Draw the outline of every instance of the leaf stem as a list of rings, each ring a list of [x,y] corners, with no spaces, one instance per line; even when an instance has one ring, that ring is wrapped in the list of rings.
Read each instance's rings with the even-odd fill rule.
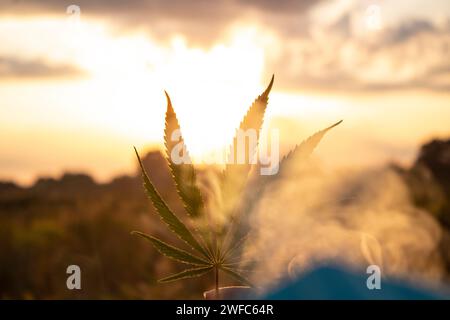
[[[218,301],[219,298],[219,269],[217,265],[215,267],[215,296]]]

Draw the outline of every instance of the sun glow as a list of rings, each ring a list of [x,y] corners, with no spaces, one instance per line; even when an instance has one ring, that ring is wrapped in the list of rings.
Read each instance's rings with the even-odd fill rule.
[[[82,17],[80,23],[70,24],[64,15],[58,18],[52,17],[27,18],[3,17],[0,21],[0,38],[5,45],[1,47],[0,58],[14,63],[39,61],[46,65],[69,65],[82,70],[86,76],[78,78],[67,77],[55,78],[42,76],[34,79],[14,78],[0,78],[0,135],[9,139],[0,139],[0,149],[3,149],[0,177],[29,182],[39,175],[56,175],[66,170],[89,172],[103,181],[119,173],[131,172],[135,165],[132,150],[134,144],[141,150],[150,147],[162,147],[166,103],[164,89],[169,93],[182,128],[183,135],[194,162],[201,162],[223,152],[230,143],[236,129],[249,106],[270,80],[269,70],[275,72],[275,80],[264,122],[266,127],[279,129],[282,152],[314,132],[342,119],[344,123],[333,135],[334,142],[324,142],[317,154],[337,164],[338,154],[343,154],[341,163],[377,161],[393,158],[412,159],[418,142],[432,137],[448,135],[448,93],[431,93],[415,91],[410,97],[401,92],[344,93],[340,96],[330,93],[307,91],[280,91],[281,83],[288,77],[285,70],[271,70],[271,62],[285,44],[274,32],[248,24],[235,24],[211,46],[196,47],[180,34],[162,42],[143,32],[118,32],[108,24]],[[302,63],[301,59],[294,61],[293,70]],[[348,155],[360,152],[349,160]]]
[[[236,128],[251,102],[263,89],[270,79],[262,79],[264,60],[264,49],[255,39],[255,30],[240,28],[230,33],[226,40],[208,48],[191,47],[182,36],[173,37],[169,42],[160,43],[143,33],[117,34],[97,21],[83,20],[74,25],[65,20],[48,17],[44,19],[15,20],[6,18],[0,22],[0,37],[8,40],[10,55],[27,60],[43,57],[43,61],[53,64],[71,64],[83,70],[88,77],[72,80],[52,79],[36,82],[22,80],[14,81],[0,88],[3,106],[0,111],[0,123],[4,129],[16,122],[11,138],[19,140],[23,130],[62,132],[52,139],[64,142],[63,132],[82,130],[84,137],[90,133],[95,137],[105,137],[98,161],[102,162],[109,158],[120,159],[126,158],[133,144],[141,148],[149,145],[160,146],[163,138],[164,116],[166,105],[164,90],[169,93],[181,124],[184,137],[194,161],[201,161],[208,154],[229,144]],[[70,148],[64,151],[73,156],[92,153],[82,138],[79,143],[72,141]],[[42,158],[43,168],[48,158],[42,151],[28,147],[21,150],[29,150],[22,157]],[[33,138],[36,146],[46,144],[50,138],[37,135]],[[105,165],[104,172],[123,171],[123,167],[118,168]],[[55,174],[46,169],[39,169],[40,173]],[[18,168],[22,175],[29,177],[23,169]],[[34,114],[34,117],[23,117],[24,114]]]
[[[264,61],[263,48],[253,41],[254,31],[242,29],[237,30],[222,44],[206,49],[190,47],[181,36],[175,37],[166,45],[158,44],[142,34],[113,37],[101,29],[94,32],[85,26],[81,26],[73,39],[79,49],[74,57],[76,63],[91,74],[91,78],[86,86],[89,91],[97,93],[90,95],[90,103],[96,105],[84,115],[92,119],[102,120],[112,131],[118,131],[135,139],[140,143],[161,137],[163,126],[163,115],[166,103],[163,90],[167,90],[170,95],[182,126],[183,134],[195,159],[201,157],[213,149],[228,143],[245,110],[262,88],[261,80]]]

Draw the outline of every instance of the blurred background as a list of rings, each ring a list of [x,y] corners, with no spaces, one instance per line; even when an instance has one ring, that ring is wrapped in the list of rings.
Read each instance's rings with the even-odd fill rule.
[[[178,213],[182,210],[161,152],[166,104],[163,89],[170,93],[190,153],[205,178],[210,167],[204,163],[212,154],[225,150],[248,107],[275,73],[275,79],[263,130],[279,129],[282,154],[316,131],[344,118],[344,123],[329,134],[316,151],[309,171],[292,169],[286,178],[262,194],[250,220],[257,231],[244,249],[248,257],[260,259],[254,278],[263,273],[269,287],[285,276],[294,277],[323,259],[337,259],[353,265],[382,264],[387,274],[439,285],[450,282],[450,3],[445,0],[385,0],[299,0],[265,1],[250,0],[188,1],[174,0],[104,1],[0,0],[0,298],[48,299],[59,298],[200,298],[203,291],[212,288],[212,278],[162,285],[156,284],[156,279],[180,268],[160,255],[148,244],[129,235],[130,230],[140,230],[172,239],[154,215],[141,186],[132,146],[146,151],[145,164],[164,198]],[[79,264],[83,272],[82,291],[70,291],[65,287],[67,265]]]

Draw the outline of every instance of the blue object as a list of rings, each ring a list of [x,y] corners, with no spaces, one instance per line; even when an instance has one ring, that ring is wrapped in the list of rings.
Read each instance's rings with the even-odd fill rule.
[[[343,300],[421,300],[450,299],[450,293],[442,291],[437,292],[423,288],[413,287],[399,282],[397,283],[390,280],[381,280],[381,288],[369,290],[367,286],[367,279],[370,275],[353,273],[337,267],[322,266],[292,282],[273,290],[260,299],[283,300]]]

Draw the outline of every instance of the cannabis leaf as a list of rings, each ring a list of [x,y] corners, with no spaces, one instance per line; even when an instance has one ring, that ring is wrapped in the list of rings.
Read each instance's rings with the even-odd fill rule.
[[[135,152],[139,162],[141,169],[144,182],[144,186],[147,193],[161,219],[167,224],[170,230],[174,233],[182,240],[187,243],[190,247],[199,252],[204,256],[208,258],[210,257],[205,248],[200,245],[200,244],[189,230],[178,218],[169,208],[153,185],[148,176],[137,151],[135,147]]]
[[[233,139],[232,145],[230,148],[230,154],[224,171],[222,177],[222,183],[221,187],[222,191],[222,199],[224,199],[224,210],[226,214],[233,210],[245,185],[251,166],[251,161],[253,158],[256,151],[257,145],[248,145],[244,150],[245,153],[244,158],[245,160],[243,164],[237,163],[238,145],[238,135],[236,134]],[[268,99],[274,80],[274,76],[272,76],[270,83],[264,92],[256,98],[241,122],[239,128],[240,132],[245,132],[248,130],[254,130],[257,136],[257,142],[259,139],[259,133],[262,126],[265,112],[268,103]]]
[[[264,175],[260,176],[254,185],[256,189],[246,200],[244,207],[242,211],[248,213],[252,212],[253,209],[257,202],[257,197],[264,193],[266,187],[272,183],[283,177],[283,171],[292,164],[298,165],[309,157],[321,141],[326,133],[343,122],[342,120],[330,126],[317,132],[296,146],[283,157],[279,164],[279,170],[277,175]],[[248,232],[242,225],[238,225],[234,231],[234,236],[231,242],[233,243],[237,241],[237,239]],[[244,230],[236,230],[240,228]]]
[[[167,109],[165,119],[165,130],[164,141],[166,149],[167,160],[179,195],[188,214],[192,217],[196,217],[200,215],[203,207],[203,201],[201,193],[196,184],[196,174],[180,131],[180,126],[172,105],[170,98],[167,92],[165,92],[167,100]],[[173,149],[177,146],[181,146],[182,148],[183,155],[173,155],[171,154],[177,150]],[[179,164],[175,164],[173,160],[173,156],[180,156],[184,161]],[[171,136],[179,132],[179,138]]]
[[[162,254],[172,259],[183,263],[202,266],[209,265],[209,262],[202,259],[193,255],[188,252],[170,245],[155,237],[137,231],[133,231],[132,233],[140,236],[150,241],[157,250]]]
[[[280,169],[289,162],[293,159],[303,160],[310,156],[311,154],[320,142],[326,133],[333,128],[337,126],[343,122],[341,119],[340,121],[316,133],[308,138],[298,145],[285,156],[281,160],[279,165]]]
[[[261,176],[258,185],[260,189],[254,192],[254,198],[246,202],[245,206],[240,206],[252,164],[252,160],[256,152],[259,136],[268,102],[268,98],[274,81],[274,75],[264,92],[256,98],[241,122],[238,130],[245,132],[249,130],[256,130],[256,145],[246,145],[244,163],[237,163],[236,158],[239,146],[238,133],[234,136],[227,165],[221,176],[221,190],[220,195],[223,201],[222,213],[230,218],[224,228],[223,233],[217,235],[213,242],[212,236],[205,240],[204,231],[194,227],[198,217],[203,217],[206,213],[202,196],[200,190],[196,184],[196,174],[180,131],[180,126],[169,96],[166,91],[167,107],[165,119],[164,142],[166,149],[166,157],[178,193],[191,220],[191,229],[178,218],[171,210],[155,188],[147,174],[136,148],[134,148],[142,174],[145,190],[153,205],[157,214],[173,233],[186,244],[191,252],[171,245],[151,235],[136,231],[131,232],[149,241],[162,254],[173,260],[189,265],[190,269],[162,278],[159,282],[168,282],[201,276],[213,271],[215,272],[216,295],[218,297],[219,281],[219,270],[227,274],[238,282],[251,286],[251,282],[247,279],[244,270],[239,269],[239,259],[242,246],[248,237],[249,232],[241,230],[239,221],[242,215],[251,211],[257,196],[269,182],[276,179],[272,176]],[[280,169],[292,162],[300,161],[308,157],[320,142],[323,137],[329,130],[342,122],[342,121],[318,132],[298,145],[280,161]],[[179,163],[173,160],[175,155],[183,160]]]
[[[201,276],[208,273],[213,270],[213,266],[210,266],[206,267],[200,267],[196,268],[188,269],[176,274],[160,279],[159,282],[170,282],[183,279],[197,277]]]

